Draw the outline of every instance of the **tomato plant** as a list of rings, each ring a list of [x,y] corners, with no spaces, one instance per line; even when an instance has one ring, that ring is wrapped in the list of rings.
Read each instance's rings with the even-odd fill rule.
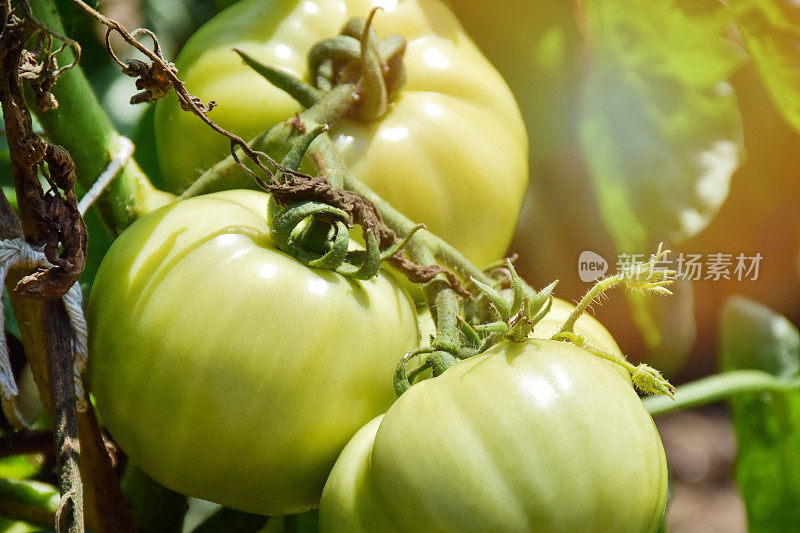
[[[530,340],[520,344],[500,343],[481,355],[452,366],[439,377],[419,383],[403,394],[384,416],[378,417],[359,431],[340,456],[326,484],[320,510],[321,531],[432,531],[654,531],[661,522],[666,500],[667,472],[663,449],[653,422],[629,382],[610,364],[575,346],[551,340]]]
[[[480,2],[469,0],[169,0],[136,3],[130,17],[95,11],[96,1],[8,0],[0,4],[0,98],[4,115],[0,140],[0,270],[8,274],[2,314],[7,343],[0,343],[0,456],[0,476],[0,527],[91,531],[332,531],[435,530],[636,531],[704,529],[697,516],[686,526],[685,496],[709,491],[683,492],[690,475],[673,462],[674,513],[665,518],[667,461],[651,417],[726,399],[740,457],[735,471],[749,530],[793,530],[800,506],[796,419],[800,404],[800,334],[788,319],[753,301],[721,297],[738,288],[791,312],[797,253],[790,183],[791,143],[800,124],[797,6],[742,0]],[[697,306],[661,246],[649,259],[613,262],[614,253],[640,253],[663,240],[688,248],[764,254],[764,285],[725,278],[697,286]],[[674,388],[656,368],[627,359],[661,357],[674,368],[721,308],[720,373]],[[586,314],[608,290],[624,285],[645,346],[632,342],[613,308],[597,309],[603,324]],[[519,228],[520,261],[500,263],[522,201],[528,154],[536,177]],[[600,253],[585,265],[605,275],[592,283],[570,250]],[[78,288],[91,293],[85,328]],[[669,429],[663,432],[669,462],[677,455]],[[25,409],[34,381],[41,405]],[[521,278],[514,265],[527,272],[538,291]]]
[[[398,354],[416,347],[418,340],[416,317],[407,295],[391,277],[383,275],[366,282],[355,282],[329,271],[311,269],[273,248],[265,218],[267,195],[253,191],[232,191],[196,198],[165,207],[137,221],[117,239],[99,269],[89,306],[92,359],[88,375],[98,408],[108,429],[133,462],[153,478],[171,489],[247,511],[263,514],[288,514],[316,506],[326,475],[342,447],[361,425],[387,408],[392,401],[391,374]]]
[[[302,108],[286,94],[266,82],[231,50],[237,46],[257,60],[309,80],[307,53],[316,42],[336,35],[349,17],[366,15],[373,6],[383,6],[372,22],[379,35],[400,34],[407,40],[403,61],[407,80],[384,116],[368,122],[345,117],[334,124],[330,133],[348,166],[369,186],[410,218],[421,221],[481,266],[502,256],[509,244],[527,184],[527,139],[520,114],[506,83],[466,36],[454,16],[437,0],[404,0],[399,2],[314,0],[310,1],[284,0],[276,2],[245,0],[224,11],[201,28],[185,45],[177,61],[189,89],[202,99],[213,99],[219,106],[210,114],[218,124],[249,139]],[[155,123],[161,167],[169,188],[177,192],[187,187],[201,172],[230,152],[225,140],[179,108],[173,96],[158,104]]]

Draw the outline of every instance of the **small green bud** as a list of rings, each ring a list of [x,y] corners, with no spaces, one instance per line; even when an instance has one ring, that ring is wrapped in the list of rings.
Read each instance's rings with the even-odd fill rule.
[[[656,395],[666,395],[674,400],[675,387],[664,378],[659,371],[645,364],[641,364],[636,367],[632,373],[632,382],[644,393]]]

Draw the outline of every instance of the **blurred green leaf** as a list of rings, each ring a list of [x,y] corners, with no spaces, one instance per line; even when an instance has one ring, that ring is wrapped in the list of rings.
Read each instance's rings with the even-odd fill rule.
[[[563,0],[496,0],[492,2],[477,2],[473,0],[451,0],[451,7],[469,35],[507,82],[519,104],[529,137],[530,158],[534,165],[544,163],[560,152],[575,138],[576,104],[582,71],[581,57],[582,41],[579,27],[575,19],[575,3]]]
[[[2,297],[5,320],[5,331],[16,337],[17,339],[21,339],[21,335],[17,321],[12,309],[11,303],[7,292],[3,286],[3,293]]]
[[[12,520],[0,517],[0,533],[30,533],[43,531],[40,528],[24,522]]]
[[[85,18],[87,16],[70,0],[55,0],[55,4],[61,15],[64,22],[64,28],[68,35],[72,36],[81,22],[81,18]],[[98,0],[82,0],[83,2],[91,7],[96,9],[98,5]]]
[[[0,478],[24,479],[32,476],[38,472],[42,462],[25,455],[18,455],[16,456],[11,456],[0,459]]]
[[[800,413],[800,391],[782,393],[743,394],[729,400],[731,418],[735,427],[739,448],[739,454],[736,466],[736,478],[745,501],[751,533],[796,531],[800,520]],[[727,302],[721,317],[720,348],[720,366],[723,371],[742,369],[756,369],[781,377],[797,376],[800,371],[800,333],[787,319],[759,303],[743,297],[734,297]]]
[[[742,150],[741,121],[733,89],[726,81],[741,60],[735,46],[723,36],[729,22],[728,11],[714,0],[668,0],[657,2],[642,0],[585,0],[583,12],[591,70],[584,84],[579,129],[582,150],[597,193],[602,219],[620,252],[644,252],[660,241],[676,243],[703,230],[728,195],[730,177],[739,164]]]
[[[133,465],[129,464],[121,480],[123,494],[129,505],[134,522],[138,531],[145,533],[168,533],[173,532],[180,533],[188,505],[186,496],[182,495],[162,486]]]
[[[758,71],[778,109],[784,117],[796,130],[800,130],[800,6],[797,2],[766,0],[729,0],[728,4],[733,12],[734,18],[745,40],[746,47],[756,66]]]
[[[0,516],[28,522],[47,527],[54,523],[54,516],[60,500],[58,490],[54,487],[45,483],[31,480],[0,479]]]
[[[628,292],[626,296],[633,320],[642,334],[647,348],[647,361],[666,376],[671,376],[678,372],[691,352],[696,339],[696,327],[694,311],[694,293],[692,282],[687,280],[679,280],[668,288],[673,292],[672,296],[655,298],[651,296]]]
[[[215,0],[215,4],[218,10],[221,11],[234,4],[238,2],[240,0]]]
[[[153,104],[149,104],[135,128],[131,139],[135,146],[135,159],[154,185],[159,188],[164,188],[164,181],[160,172],[160,168],[156,154],[156,146],[154,125],[155,107]]]

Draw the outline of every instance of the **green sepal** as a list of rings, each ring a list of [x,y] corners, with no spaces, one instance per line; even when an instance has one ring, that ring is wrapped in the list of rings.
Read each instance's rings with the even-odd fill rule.
[[[513,300],[510,308],[509,315],[510,316],[517,314],[521,308],[525,290],[523,281],[517,273],[510,259],[506,259],[506,265],[509,271],[513,292]]]
[[[364,230],[365,250],[352,251],[348,256],[348,262],[345,262],[335,269],[336,272],[347,277],[363,280],[371,279],[379,272],[381,260],[381,255],[377,238],[372,231]],[[359,264],[356,266],[352,263]]]
[[[507,300],[494,288],[472,277],[471,280],[481,291],[486,296],[497,311],[502,319],[505,320],[511,316],[511,308]]]
[[[476,325],[473,327],[475,331],[481,332],[498,333],[503,334],[508,331],[508,326],[505,322],[499,321],[494,322],[486,323]]]
[[[481,339],[477,331],[461,317],[459,315],[458,320],[458,326],[460,331],[465,338],[468,344],[472,346],[477,347],[481,345]]]
[[[320,268],[333,269],[342,264],[347,256],[350,239],[348,227],[341,221],[337,220],[335,223],[336,231],[336,236],[331,248],[326,254],[319,258],[308,262],[308,266]]]
[[[326,204],[317,202],[307,201],[298,203],[275,212],[271,221],[270,234],[275,244],[279,249],[288,253],[292,253],[291,236],[295,229],[302,221],[311,216],[320,213],[332,215],[340,219],[345,221],[349,219],[349,215],[344,211]]]
[[[303,157],[308,150],[312,142],[320,135],[329,129],[325,123],[317,126],[310,131],[304,134],[294,143],[281,162],[284,167],[294,170],[299,170]],[[278,183],[284,182],[284,173],[279,170],[275,178]]]
[[[531,298],[526,309],[526,314],[532,321],[534,325],[546,315],[550,308],[552,302],[551,298],[552,292],[558,283],[557,279],[538,292],[536,294],[533,298]],[[544,313],[540,312],[544,310]]]
[[[262,63],[238,48],[234,48],[234,51],[242,58],[244,62],[273,85],[287,93],[305,108],[310,108],[321,98],[322,92],[312,86],[305,83],[284,70],[273,67]]]

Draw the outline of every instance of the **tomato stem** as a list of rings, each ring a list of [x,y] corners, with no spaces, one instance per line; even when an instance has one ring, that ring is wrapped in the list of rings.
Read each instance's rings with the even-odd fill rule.
[[[663,250],[663,243],[660,243],[655,254],[652,254],[649,261],[635,263],[624,268],[614,275],[598,280],[580,301],[560,330],[560,333],[571,333],[577,320],[593,302],[600,298],[605,292],[619,285],[623,284],[634,292],[667,295],[673,294],[665,287],[674,281],[675,271],[656,267],[658,263],[669,254],[670,250]]]
[[[253,138],[248,144],[252,149],[283,157],[293,147],[298,125],[301,125],[308,130],[314,129],[323,124],[331,124],[346,114],[352,104],[354,87],[350,85],[341,85],[326,94],[311,107],[294,118],[282,122]],[[204,194],[221,188],[240,177],[243,171],[233,157],[228,156],[207,170],[184,192],[177,198],[180,200]],[[341,165],[334,165],[325,177],[335,186],[341,186],[341,173],[334,170]],[[317,145],[322,138],[318,138],[311,146]]]
[[[800,377],[781,377],[758,370],[735,370],[707,377],[677,387],[674,402],[664,397],[649,397],[642,400],[653,417],[689,409],[725,400],[740,394],[755,393],[776,393],[795,392],[800,390]]]

